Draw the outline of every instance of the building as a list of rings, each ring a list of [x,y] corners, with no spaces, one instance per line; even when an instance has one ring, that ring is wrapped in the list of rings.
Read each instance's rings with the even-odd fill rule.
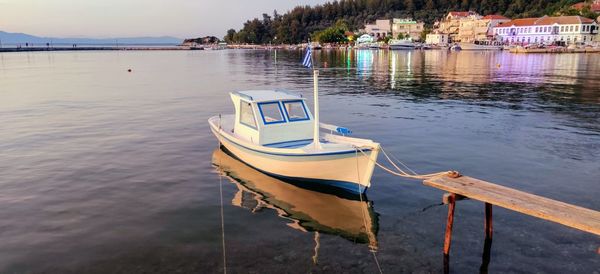
[[[461,42],[466,42],[471,43],[477,41],[493,40],[493,28],[502,23],[511,21],[511,19],[505,17],[500,15],[488,15],[482,18],[470,20],[468,18],[460,21],[459,31],[457,36],[457,40]]]
[[[359,37],[356,41],[359,44],[366,43],[370,43],[374,42],[374,39],[371,35],[367,34],[363,34],[363,35]]]
[[[581,43],[592,43],[597,39],[598,29],[598,25],[594,20],[578,16],[569,16],[551,17],[546,16],[538,18],[530,18],[516,19],[500,24],[494,28],[494,34],[496,39],[510,44],[552,44],[556,42],[568,44]]]
[[[390,20],[386,19],[382,19],[380,20],[376,20],[375,24],[369,24],[365,25],[365,30],[364,28],[365,33],[366,33],[372,36],[376,39],[382,39],[391,34],[391,29]]]
[[[427,44],[434,45],[447,45],[448,43],[448,36],[447,34],[435,33],[431,33],[426,35],[426,39],[425,43]]]
[[[434,26],[436,26],[436,31],[439,33],[447,34],[450,42],[456,42],[461,40],[458,38],[461,22],[477,20],[482,18],[478,13],[470,11],[463,11],[459,12],[453,11],[447,14],[441,22],[437,22]]]
[[[394,18],[392,21],[392,37],[397,38],[402,33],[405,37],[408,36],[415,40],[420,40],[420,36],[424,29],[424,23],[415,21],[411,19],[398,19]]]
[[[600,0],[596,0],[591,3],[581,2],[580,2],[573,5],[570,7],[576,10],[581,11],[586,7],[589,7],[590,11],[597,13],[600,13]]]

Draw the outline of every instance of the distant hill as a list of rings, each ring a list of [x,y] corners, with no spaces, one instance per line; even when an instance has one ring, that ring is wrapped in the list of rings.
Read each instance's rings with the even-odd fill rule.
[[[155,37],[135,37],[113,38],[68,38],[46,37],[42,37],[21,33],[11,33],[0,31],[0,41],[4,44],[26,44],[24,43],[43,44],[49,43],[56,44],[116,44],[117,42],[120,44],[181,44],[182,39],[167,36]]]
[[[203,37],[186,39],[183,42],[183,44],[193,44],[191,43],[200,44],[215,44],[220,42],[220,41],[217,37],[211,36],[205,36],[207,37]]]
[[[338,20],[342,20],[351,31],[356,31],[368,23],[380,18],[412,18],[424,22],[429,27],[437,20],[441,19],[448,11],[475,11],[483,15],[492,14],[500,14],[510,18],[535,17],[560,13],[564,9],[583,0],[333,0],[322,5],[310,6],[298,6],[284,14],[278,14],[276,10],[273,15],[265,13],[259,18],[247,21],[241,30],[237,31],[229,29],[225,37],[226,42],[264,44],[271,42],[276,43],[295,43],[306,42],[310,35],[334,25]]]

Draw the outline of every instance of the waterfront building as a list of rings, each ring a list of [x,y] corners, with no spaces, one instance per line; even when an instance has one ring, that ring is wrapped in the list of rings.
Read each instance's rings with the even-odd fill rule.
[[[437,22],[434,26],[436,26],[436,31],[439,33],[447,34],[450,43],[454,42],[459,41],[458,36],[460,28],[461,22],[466,21],[472,21],[477,20],[483,18],[478,13],[471,11],[459,11],[461,12],[454,11],[450,11],[444,18],[441,22]]]
[[[431,33],[426,35],[426,44],[435,45],[447,45],[448,43],[448,36],[447,34],[439,33]]]
[[[420,36],[424,29],[424,23],[415,21],[412,19],[400,19],[394,18],[392,21],[392,37],[397,38],[399,34],[403,34],[405,36],[410,36],[414,40],[420,40]]]
[[[363,35],[359,37],[356,41],[359,44],[370,43],[374,42],[374,38],[371,35],[367,34],[363,34]]]
[[[389,35],[391,33],[391,29],[390,20],[386,19],[379,19],[381,20],[376,20],[374,24],[369,24],[365,25],[365,27],[364,32],[372,36],[376,39],[382,39]]]
[[[468,17],[460,21],[460,25],[458,35],[456,40],[461,42],[465,42],[470,43],[477,41],[492,40],[493,36],[493,28],[499,25],[499,24],[511,21],[511,19],[505,17],[500,15],[488,15],[482,18]]]
[[[545,16],[538,18],[530,18],[516,19],[500,24],[494,28],[494,34],[497,40],[510,44],[545,44],[562,43],[567,44],[584,43],[588,44],[592,43],[597,39],[598,29],[598,25],[594,20],[578,16],[567,16],[553,17]]]

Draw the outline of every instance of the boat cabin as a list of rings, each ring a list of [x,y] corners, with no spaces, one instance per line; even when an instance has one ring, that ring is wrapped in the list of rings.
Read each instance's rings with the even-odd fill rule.
[[[254,90],[250,91],[239,91],[230,93],[231,98],[235,107],[235,121],[233,130],[235,134],[253,143],[265,146],[284,148],[292,148],[306,145],[312,142],[314,126],[313,121],[313,117],[305,102],[305,98],[294,94],[283,91],[261,90]]]

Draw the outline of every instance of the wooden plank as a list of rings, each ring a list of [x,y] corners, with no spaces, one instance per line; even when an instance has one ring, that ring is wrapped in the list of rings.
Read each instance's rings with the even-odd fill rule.
[[[429,186],[477,200],[543,219],[555,222],[600,236],[600,212],[554,200],[506,187],[476,179],[468,176],[463,176],[456,178],[452,178],[444,176],[434,178],[425,180],[423,183]]]

